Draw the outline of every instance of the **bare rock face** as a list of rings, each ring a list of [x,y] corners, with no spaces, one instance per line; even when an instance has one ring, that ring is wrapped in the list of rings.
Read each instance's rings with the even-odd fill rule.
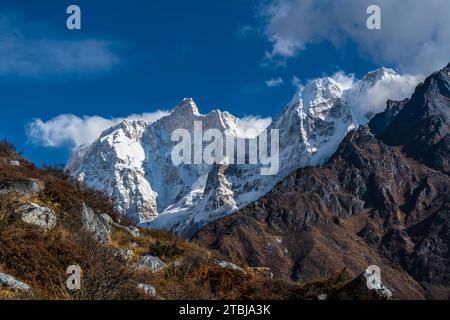
[[[206,206],[206,210],[212,211],[217,210],[229,211],[237,207],[233,192],[232,187],[230,183],[227,179],[224,173],[227,168],[227,165],[215,164],[208,175],[208,177],[205,189],[205,194],[208,195],[209,200]]]
[[[101,243],[107,244],[111,242],[110,234],[112,227],[109,223],[108,219],[95,214],[93,210],[85,205],[84,205],[83,209],[81,213],[81,221],[85,229],[89,232]]]
[[[394,299],[392,291],[384,285],[381,281],[377,281],[376,285],[370,284],[368,283],[373,281],[370,279],[371,275],[369,270],[365,270],[365,271],[338,291],[336,294],[336,298],[340,300],[390,300]]]
[[[410,156],[436,169],[450,174],[450,167],[447,155],[450,137],[450,102],[449,98],[450,94],[450,66],[447,67],[433,74],[417,87],[416,91],[411,98],[403,107],[399,114],[392,121],[387,128],[378,134],[381,140],[387,144],[393,146],[402,146],[404,152]]]
[[[12,290],[24,292],[30,292],[31,290],[30,286],[20,281],[9,275],[4,273],[0,273],[0,287],[4,286]]]
[[[139,228],[133,227],[125,226],[115,222],[109,215],[100,213],[101,214],[96,214],[92,209],[84,205],[81,214],[81,221],[85,229],[95,237],[98,242],[105,244],[109,244],[111,240],[110,233],[115,229],[119,229],[129,234],[134,237],[139,237]]]
[[[134,237],[138,237],[140,233],[138,228],[125,226],[115,222],[114,221],[109,215],[105,214],[99,214],[98,216],[105,227],[106,227],[110,232],[113,227],[119,229],[120,229]]]
[[[18,208],[17,213],[21,215],[22,221],[29,224],[35,225],[45,230],[50,230],[55,227],[57,222],[57,218],[55,213],[51,208],[43,207],[33,203],[22,205],[22,206]]]

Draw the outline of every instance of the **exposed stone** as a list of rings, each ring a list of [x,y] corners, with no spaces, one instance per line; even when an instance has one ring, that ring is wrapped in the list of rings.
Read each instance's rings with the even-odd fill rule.
[[[45,230],[50,230],[54,228],[56,224],[57,220],[56,214],[52,209],[45,207],[40,206],[34,203],[30,203],[21,206],[17,211],[21,216],[21,219],[23,222],[37,226]]]
[[[106,227],[111,231],[113,227],[120,229],[124,231],[134,237],[139,237],[140,233],[138,228],[134,227],[132,227],[124,226],[118,223],[114,222],[114,221],[109,215],[105,214],[100,214],[99,217],[102,221],[105,226]]]
[[[100,218],[99,216],[95,214],[93,210],[85,205],[84,204],[81,214],[81,221],[84,227],[88,232],[92,233],[97,240],[101,243],[106,244],[110,243],[111,239],[110,238],[111,225],[105,222],[105,217]]]
[[[109,231],[111,231],[113,226],[114,226],[114,222],[112,218],[109,215],[105,214],[99,214],[98,216],[103,224],[108,230]]]
[[[24,292],[30,292],[31,290],[30,286],[20,281],[9,275],[4,273],[0,273],[0,287],[5,286],[12,290]]]
[[[153,286],[143,283],[139,283],[137,286],[137,288],[143,290],[146,294],[151,296],[154,297],[157,295],[156,288]]]
[[[16,160],[10,160],[9,163],[10,166],[20,167],[20,162]]]
[[[381,280],[374,283],[370,278],[372,275],[367,268],[362,274],[339,290],[337,294],[337,298],[341,300],[390,300],[394,299],[393,295],[391,290],[386,287],[381,281]],[[368,284],[369,280],[372,283],[370,288]]]
[[[323,301],[328,299],[328,295],[326,294],[319,294],[317,297],[318,300]]]
[[[217,259],[213,260],[213,264],[214,264],[222,268],[234,270],[239,271],[245,273],[244,269],[243,269],[237,265],[233,263],[227,261],[219,260],[215,260]]]
[[[136,267],[139,269],[149,269],[152,273],[157,272],[166,267],[166,264],[161,260],[157,257],[152,255],[143,255],[145,256],[141,256],[140,260]]]
[[[132,260],[134,255],[133,251],[128,249],[128,250],[123,249],[119,248],[120,249],[116,249],[115,254],[115,256],[120,258],[126,261],[130,261]]]

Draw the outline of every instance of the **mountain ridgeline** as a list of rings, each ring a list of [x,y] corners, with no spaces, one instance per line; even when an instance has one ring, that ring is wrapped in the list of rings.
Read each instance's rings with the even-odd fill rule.
[[[387,84],[402,77],[390,69],[380,68],[352,85],[328,77],[312,81],[297,92],[292,100],[269,127],[268,131],[279,130],[279,170],[276,175],[266,176],[260,174],[261,165],[234,165],[239,162],[231,160],[231,164],[201,165],[183,164],[175,167],[171,159],[171,152],[174,146],[170,135],[177,129],[186,129],[193,137],[194,123],[201,122],[203,131],[214,128],[218,130],[231,139],[242,137],[241,120],[226,112],[215,110],[205,115],[201,115],[193,99],[184,99],[171,114],[152,123],[141,121],[126,121],[102,133],[101,137],[90,145],[81,147],[74,152],[67,168],[71,175],[91,187],[105,192],[114,198],[119,212],[145,227],[170,230],[185,238],[189,238],[208,223],[237,211],[268,193],[275,185],[292,172],[302,167],[323,164],[336,150],[349,131],[368,121],[369,114],[361,106],[365,104],[364,97],[380,83]]]

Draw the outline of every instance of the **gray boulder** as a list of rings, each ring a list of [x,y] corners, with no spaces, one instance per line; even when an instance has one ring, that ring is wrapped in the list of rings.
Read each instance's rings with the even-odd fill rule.
[[[54,228],[56,224],[57,220],[56,214],[52,209],[45,207],[40,206],[34,203],[30,203],[21,206],[17,211],[21,216],[21,219],[23,222],[37,226],[45,230],[50,230]]]
[[[131,261],[133,258],[134,254],[132,250],[127,250],[119,248],[120,249],[116,249],[114,254],[115,256],[120,258],[126,261]]]
[[[137,264],[137,268],[140,269],[149,269],[152,273],[157,272],[166,267],[166,264],[161,260],[158,257],[150,255],[143,255],[145,256],[141,256],[139,263]]]
[[[108,227],[110,230],[114,227],[122,230],[134,237],[138,237],[140,235],[139,230],[138,228],[131,228],[120,224],[115,222],[114,221],[109,215],[105,214],[100,214],[99,217],[102,221],[104,225]]]
[[[229,269],[246,273],[242,268],[235,264],[227,261],[224,261],[215,259],[215,260],[211,261],[213,262],[213,264],[225,269]]]
[[[325,293],[323,294],[319,294],[317,297],[317,298],[319,301],[323,301],[328,299],[328,295]]]
[[[0,287],[3,286],[16,291],[26,292],[30,292],[31,290],[30,286],[20,281],[9,275],[4,273],[0,273]]]
[[[112,228],[111,225],[105,222],[105,218],[95,214],[93,210],[85,205],[84,204],[81,214],[81,221],[85,229],[95,237],[97,241],[104,244],[108,244],[111,242],[110,233]]]
[[[20,162],[17,160],[10,160],[9,163],[10,166],[19,167],[20,167]]]
[[[381,279],[377,281],[371,281],[372,274],[368,268],[365,271],[338,291],[337,296],[338,300],[394,300],[395,298],[391,290],[385,286]]]
[[[95,214],[93,210],[84,204],[83,207],[81,220],[84,227],[87,231],[93,234],[98,241],[105,244],[109,244],[111,241],[110,235],[111,231],[115,228],[120,229],[128,233],[134,237],[139,237],[139,231],[137,228],[133,228],[116,223],[109,215],[105,214]]]
[[[147,284],[141,283],[140,282],[137,286],[137,288],[143,290],[146,294],[151,296],[154,297],[157,295],[156,288],[153,286]]]

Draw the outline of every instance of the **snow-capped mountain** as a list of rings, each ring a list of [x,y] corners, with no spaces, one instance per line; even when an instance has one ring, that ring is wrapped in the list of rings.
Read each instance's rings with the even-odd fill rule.
[[[174,165],[170,157],[174,144],[171,140],[171,134],[176,129],[183,128],[193,134],[195,121],[201,121],[203,130],[214,128],[219,130],[228,138],[238,138],[239,119],[226,112],[216,110],[204,115],[200,114],[197,107],[192,99],[184,99],[171,114],[152,123],[141,121],[126,121],[103,132],[99,139],[90,145],[81,147],[74,152],[67,168],[72,175],[92,187],[105,191],[115,199],[120,212],[145,226],[172,230],[187,238],[207,223],[230,213],[256,200],[271,190],[274,185],[294,170],[304,166],[321,164],[331,156],[349,131],[367,121],[371,114],[362,111],[361,105],[365,96],[377,83],[390,81],[399,76],[394,70],[382,68],[369,74],[361,80],[350,85],[328,77],[312,81],[296,93],[293,99],[267,130],[279,129],[279,170],[277,175],[260,175],[261,165],[216,164],[212,165]]]

